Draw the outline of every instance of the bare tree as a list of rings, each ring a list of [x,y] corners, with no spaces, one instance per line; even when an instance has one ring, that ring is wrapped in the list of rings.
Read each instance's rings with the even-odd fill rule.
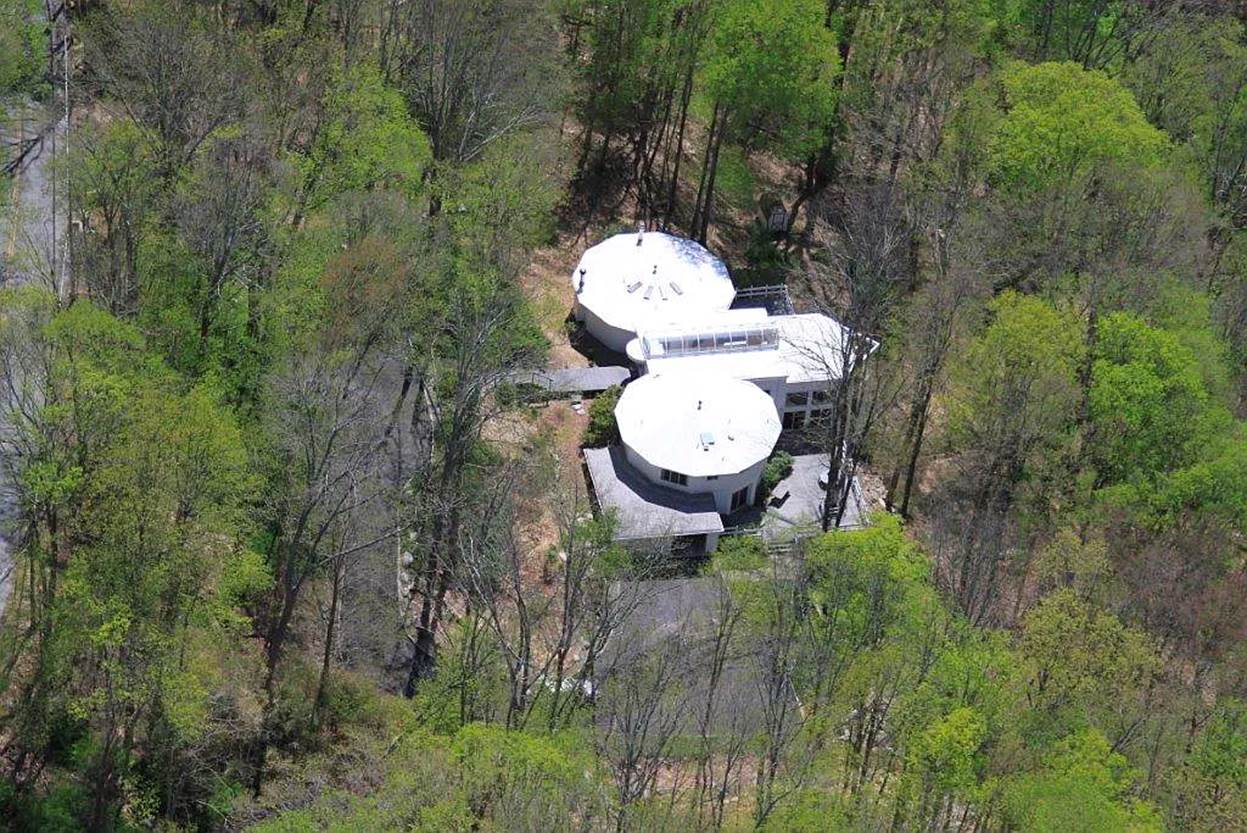
[[[329,569],[336,583],[347,566],[346,560],[360,555],[399,534],[394,508],[395,485],[391,479],[391,407],[399,381],[400,360],[378,336],[365,328],[361,337],[352,339],[340,332],[331,333],[308,350],[294,353],[285,365],[274,373],[264,407],[273,454],[265,522],[271,533],[270,558],[275,578],[274,589],[254,617],[265,649],[265,718],[256,751],[255,790],[260,787],[276,701],[276,678],[292,634],[292,625],[304,590]],[[323,672],[327,673],[334,632],[327,632]]]
[[[247,274],[257,272],[258,249],[263,240],[260,210],[266,191],[265,175],[269,164],[267,151],[255,141],[241,137],[211,143],[209,150],[197,164],[189,185],[175,202],[174,211],[181,236],[200,260],[198,284],[193,294],[201,350],[210,333],[218,305],[229,282],[234,281],[244,285],[255,278]]]
[[[889,184],[865,182],[836,202],[827,201],[820,208],[829,228],[819,231],[820,250],[809,277],[820,309],[839,320],[844,329],[834,345],[806,345],[806,352],[827,370],[830,378],[839,379],[827,393],[827,405],[810,433],[828,458],[827,494],[820,523],[825,532],[840,525],[853,489],[853,481],[872,426],[897,393],[894,386],[867,361],[879,346],[879,339],[889,325],[898,299],[911,282],[911,238],[909,222],[899,190]]]
[[[671,752],[671,743],[683,726],[689,706],[684,685],[688,668],[682,657],[683,647],[678,640],[664,640],[644,656],[634,655],[612,675],[604,687],[596,713],[599,754],[607,762],[614,779],[617,805],[616,831],[630,830],[632,807],[654,792],[662,769]]]
[[[709,632],[698,647],[695,673],[700,681],[692,707],[697,711],[697,736],[699,745],[694,786],[699,816],[716,829],[723,827],[728,796],[740,786],[755,727],[752,708],[754,691],[739,684],[741,668],[748,665],[747,652],[750,646],[744,635],[745,608],[726,581],[716,582],[712,605]]]
[[[429,137],[435,160],[456,163],[474,160],[492,143],[510,134],[545,121],[556,108],[550,89],[559,72],[551,56],[557,56],[556,27],[542,6],[515,0],[419,0],[415,3],[392,0],[388,5],[382,56],[384,72],[405,92],[411,108]]]
[[[885,506],[909,518],[911,500],[933,400],[942,380],[948,357],[956,336],[975,300],[982,297],[984,288],[978,271],[972,267],[954,266],[948,257],[948,234],[937,228],[933,232],[936,265],[929,282],[910,298],[906,314],[900,319],[903,330],[899,337],[907,347],[911,373],[908,399],[897,456],[886,486]]]
[[[756,687],[761,716],[760,726],[761,748],[756,758],[754,822],[756,827],[762,827],[780,803],[805,783],[817,744],[817,737],[797,738],[805,723],[794,685],[794,679],[803,654],[802,636],[806,617],[806,587],[804,581],[792,581],[773,576],[762,589],[762,626],[755,638]]]
[[[534,360],[533,346],[515,340],[520,313],[512,288],[494,278],[482,296],[472,296],[466,289],[452,288],[433,355],[425,354],[417,371],[425,397],[432,440],[429,455],[411,479],[411,550],[414,555],[412,601],[415,607],[413,632],[409,633],[412,651],[405,691],[410,697],[420,681],[432,675],[436,664],[437,636],[445,617],[447,594],[461,582],[466,526],[481,478],[487,477],[488,465],[475,458],[483,428],[500,406],[492,392],[518,369]]]
[[[1033,51],[1034,60],[1072,60],[1087,69],[1102,69],[1120,60],[1134,58],[1161,35],[1175,12],[1182,5],[1175,0],[1111,3],[1104,0],[1048,0],[1038,6],[1032,25]]]
[[[152,135],[157,147],[158,169],[168,182],[214,131],[240,116],[244,98],[237,93],[243,85],[241,56],[246,53],[226,42],[228,28],[200,26],[193,4],[149,0],[124,8],[110,7],[95,30],[85,39],[89,49],[86,63],[98,83],[112,94],[135,122]]]

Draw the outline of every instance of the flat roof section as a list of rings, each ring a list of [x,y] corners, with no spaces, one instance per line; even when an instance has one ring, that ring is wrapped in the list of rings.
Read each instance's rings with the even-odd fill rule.
[[[604,510],[614,510],[617,522],[615,537],[619,540],[640,540],[723,532],[724,528],[712,495],[688,493],[658,486],[647,480],[629,464],[621,447],[613,446],[608,448],[584,449],[585,460],[599,506]]]
[[[607,324],[632,333],[656,323],[684,320],[690,316],[728,309],[736,293],[725,264],[695,241],[656,232],[615,235],[588,249],[571,275],[571,284],[579,303]]]
[[[758,344],[738,348],[671,355],[653,355],[646,360],[650,373],[691,372],[695,367],[698,372],[721,373],[742,379],[786,378],[789,384],[836,381],[842,377],[841,352],[846,330],[839,321],[820,313],[806,313],[765,318],[766,326],[775,328],[778,334],[777,343],[761,339]],[[668,331],[675,332],[676,328],[657,327],[644,332],[644,338],[657,340]],[[720,329],[726,331],[739,324],[735,319],[725,318]]]
[[[697,372],[653,373],[639,378],[626,387],[614,412],[624,444],[654,466],[694,477],[718,476],[739,473],[768,457],[782,431],[773,398],[755,384],[723,374]]]
[[[630,378],[631,372],[628,368],[613,366],[595,366],[593,367],[557,369],[549,370],[520,371],[512,375],[511,382],[533,384],[551,393],[596,393],[616,385],[621,385]]]

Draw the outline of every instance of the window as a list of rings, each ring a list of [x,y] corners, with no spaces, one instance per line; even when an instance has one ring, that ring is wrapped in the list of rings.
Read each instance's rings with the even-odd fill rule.
[[[709,481],[713,481],[716,480],[720,477],[716,475],[712,475],[705,478]]]
[[[687,475],[669,470],[662,469],[660,475],[662,480],[666,482],[681,486],[687,486]]]
[[[808,392],[802,392],[788,393],[786,396],[786,404],[789,406],[804,406],[808,404],[809,398]]]
[[[830,398],[830,392],[826,390],[819,390],[813,392],[813,403],[820,404],[827,402]]]
[[[735,512],[742,508],[746,505],[748,498],[749,487],[745,486],[734,493],[731,498],[730,511]]]
[[[782,425],[784,429],[791,430],[799,429],[804,427],[805,411],[786,411],[783,417],[783,421]]]
[[[822,426],[826,426],[831,422],[832,409],[818,409],[810,411],[810,423]]]

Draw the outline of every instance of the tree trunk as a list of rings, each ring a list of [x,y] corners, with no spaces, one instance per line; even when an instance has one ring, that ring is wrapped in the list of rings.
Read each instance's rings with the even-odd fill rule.
[[[711,160],[704,204],[701,216],[701,224],[697,238],[700,243],[705,245],[708,237],[708,232],[712,217],[717,169],[721,145],[726,131],[727,114],[720,114],[718,130],[714,138],[712,148],[713,155]]]
[[[690,222],[689,232],[692,237],[698,238],[702,224],[702,219],[705,208],[707,186],[709,179],[709,174],[712,163],[715,138],[718,130],[721,116],[721,105],[716,101],[713,112],[712,120],[707,137],[707,142],[704,154],[693,215]]]
[[[923,409],[921,418],[911,452],[905,478],[905,482],[900,509],[900,513],[903,518],[910,518],[910,501],[912,493],[912,489],[916,476],[916,469],[925,433],[925,429],[929,412],[930,392],[928,392],[926,400],[927,404]]]
[[[684,139],[687,118],[693,83],[693,63],[691,60],[685,78],[681,99],[679,122],[675,140],[673,168],[669,184],[663,226],[664,230],[670,225],[675,208],[679,177],[683,155]]]
[[[323,708],[328,678],[331,666],[336,626],[339,608],[340,592],[344,571],[344,559],[339,559],[339,563],[335,564],[331,589],[331,601],[326,628],[321,667],[312,712],[312,724],[319,727],[321,709]]]

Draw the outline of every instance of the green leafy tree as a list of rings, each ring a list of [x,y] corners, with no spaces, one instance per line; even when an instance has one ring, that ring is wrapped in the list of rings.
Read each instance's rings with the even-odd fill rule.
[[[1008,287],[1072,290],[1090,311],[1089,343],[1094,343],[1094,321],[1100,308],[1114,300],[1147,291],[1142,276],[1153,270],[1193,268],[1200,241],[1190,219],[1200,210],[1188,176],[1176,161],[1168,137],[1150,124],[1128,90],[1117,80],[1070,63],[1008,63],[971,92],[953,117],[952,139],[944,153],[950,165],[973,165],[988,185],[987,199],[969,205],[966,231],[991,252],[990,264],[980,254],[973,257],[992,273],[996,291]]]
[[[1049,595],[1026,616],[1018,648],[1028,675],[1026,698],[1040,720],[1034,729],[1039,732],[1089,725],[1098,726],[1115,742],[1124,741],[1136,731],[1136,722],[1147,717],[1152,683],[1159,670],[1159,660],[1149,635],[1123,624],[1118,618],[1079,600],[1072,589],[1064,588]]]
[[[131,121],[123,119],[101,128],[86,128],[77,133],[69,165],[74,211],[84,233],[76,238],[74,255],[87,290],[96,302],[118,316],[132,316],[139,312],[140,290],[139,261],[140,249],[151,227],[157,204],[155,157],[151,143],[142,128]]]
[[[619,438],[618,428],[614,412],[622,392],[620,386],[612,386],[602,392],[591,401],[588,410],[588,423],[585,429],[583,445],[588,448],[600,448],[618,442]]]
[[[1038,191],[1059,186],[1064,192],[1074,186],[1091,187],[1093,177],[1112,165],[1125,176],[1157,167],[1164,159],[1169,146],[1167,136],[1149,124],[1143,112],[1125,87],[1104,73],[1085,70],[1069,62],[1032,65],[1012,62],[998,76],[996,89],[1003,112],[989,141],[990,179],[1000,187]]]
[[[32,531],[22,553],[31,582],[27,599],[33,639],[15,642],[11,661],[35,669],[20,681],[24,695],[11,719],[23,761],[13,772],[18,783],[54,758],[57,726],[73,726],[83,736],[72,764],[84,794],[78,820],[92,829],[109,829],[121,818],[145,824],[158,810],[183,819],[198,814],[195,802],[207,785],[180,770],[202,750],[213,696],[223,684],[218,649],[248,631],[240,605],[268,581],[262,565],[246,546],[244,497],[251,485],[241,431],[214,391],[204,387],[187,390],[159,359],[149,354],[137,330],[83,301],[57,314],[26,291],[5,297],[34,326],[6,345],[6,367],[16,371],[21,348],[35,348],[47,363],[23,366],[24,395],[37,390],[36,400],[7,402],[9,416],[28,408],[13,426],[11,473],[19,484],[22,510]]]
[[[1181,828],[1198,832],[1235,829],[1247,821],[1247,709],[1240,700],[1226,699],[1219,702],[1189,753],[1175,779],[1179,799],[1176,805],[1176,821]]]
[[[14,93],[34,93],[40,84],[42,71],[44,66],[47,37],[42,26],[37,21],[39,6],[38,0],[1,0],[0,5],[0,103],[5,103]]]
[[[357,64],[340,72],[325,94],[323,120],[309,149],[294,159],[301,178],[299,201],[295,213],[295,224],[299,223],[305,213],[317,211],[336,196],[349,192],[393,188],[410,198],[420,192],[426,168],[433,159],[429,140],[409,113],[401,92],[387,85],[375,66]]]
[[[1149,326],[1140,318],[1123,312],[1102,318],[1091,372],[1090,415],[1094,428],[1094,456],[1101,477],[1109,483],[1149,477],[1187,465],[1208,448],[1213,437],[1225,434],[1230,422],[1229,414],[1215,408],[1204,386],[1195,354],[1170,333]]]
[[[911,775],[916,775],[921,781],[919,798],[912,812],[911,822],[917,827],[946,825],[952,816],[954,801],[968,798],[977,784],[983,761],[980,750],[987,735],[987,722],[971,708],[961,707],[934,721],[909,746]]]
[[[1064,738],[1053,747],[1038,772],[1021,776],[1007,786],[1005,792],[1005,809],[1011,823],[1022,833],[1052,833],[1075,829],[1092,833],[1119,831],[1126,833],[1159,833],[1164,827],[1160,816],[1150,804],[1133,797],[1139,774],[1128,767],[1125,757],[1113,751],[1103,735],[1093,729]]]
[[[835,33],[824,25],[822,5],[804,0],[781,0],[764,6],[746,2],[728,2],[718,11],[710,39],[703,80],[708,94],[724,112],[725,133],[747,147],[773,148],[792,158],[801,158],[815,148],[834,111],[836,88],[833,82],[840,68]]]
[[[697,202],[691,226],[695,237],[704,242],[712,215],[720,151],[726,138],[749,149],[769,149],[791,158],[804,159],[821,145],[834,114],[837,88],[832,82],[841,68],[835,33],[825,25],[825,5],[813,0],[780,0],[763,5],[745,0],[728,0],[717,12],[709,39],[703,75],[705,92],[714,105]]]
[[[1051,479],[1064,476],[1063,459],[1072,443],[1078,397],[1077,373],[1082,357],[1082,326],[1075,316],[1038,298],[1006,293],[989,305],[993,320],[952,360],[946,442],[958,453],[965,482],[963,496],[955,497],[961,509],[953,527],[959,530],[956,556],[948,579],[964,611],[976,622],[989,613],[1016,512],[1035,508]]]

